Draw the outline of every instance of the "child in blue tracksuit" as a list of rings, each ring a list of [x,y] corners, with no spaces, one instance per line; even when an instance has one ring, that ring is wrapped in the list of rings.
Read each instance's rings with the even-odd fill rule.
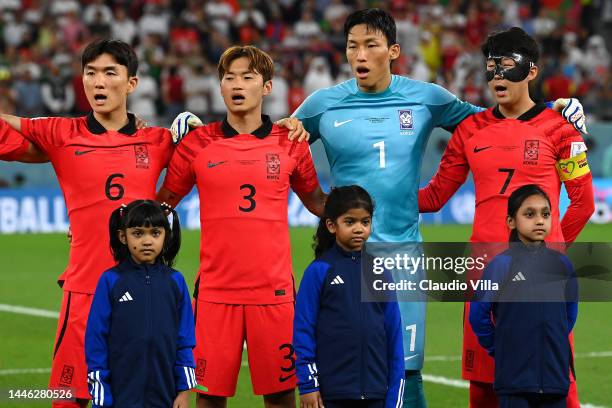
[[[180,246],[180,226],[176,212],[166,205],[149,200],[138,200],[114,210],[110,220],[110,237],[111,249],[118,264],[105,272],[100,279],[93,299],[85,336],[85,348],[89,386],[93,407],[139,407],[188,408],[188,389],[196,387],[192,349],[195,345],[194,320],[188,288],[182,275],[171,267]]]
[[[307,268],[302,279],[296,301],[293,342],[297,358],[298,385],[301,396],[301,408],[358,408],[401,407],[404,371],[401,321],[397,302],[361,302],[361,248],[370,235],[373,210],[373,203],[368,193],[358,185],[333,188],[327,199],[324,212],[315,237],[315,259]]]
[[[476,293],[476,298],[482,300],[471,303],[469,321],[480,343],[495,360],[495,373],[494,388],[499,400],[500,408],[565,408],[570,381],[570,371],[573,367],[569,336],[577,317],[577,300],[578,290],[572,265],[566,256],[547,247],[544,240],[551,228],[551,215],[550,200],[544,191],[534,184],[521,187],[512,193],[508,201],[507,224],[510,229],[510,248],[493,259],[485,270],[482,279],[496,282],[500,287],[495,295],[493,291]]]

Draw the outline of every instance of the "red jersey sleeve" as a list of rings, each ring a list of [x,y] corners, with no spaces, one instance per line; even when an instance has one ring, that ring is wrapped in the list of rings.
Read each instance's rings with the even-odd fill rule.
[[[0,120],[0,160],[9,161],[19,160],[20,157],[28,151],[30,143],[27,139],[24,138],[22,134],[16,131],[6,122]]]
[[[467,119],[456,128],[443,154],[438,170],[427,186],[419,190],[418,197],[419,212],[436,212],[440,210],[465,181],[470,170],[466,155],[464,146],[466,137],[469,132],[467,125],[469,119]]]
[[[294,170],[290,177],[290,185],[294,192],[298,193],[309,193],[315,190],[319,185],[317,176],[314,164],[308,143],[304,142],[295,142],[294,152],[294,156],[297,162]]]
[[[557,169],[561,180],[564,184],[570,200],[570,204],[561,222],[561,228],[564,239],[567,243],[573,242],[587,223],[594,211],[594,195],[592,183],[592,175],[589,169],[586,153],[587,148],[581,134],[570,125],[565,122],[553,135],[554,144],[557,148]]]
[[[176,148],[170,160],[164,182],[163,187],[182,198],[191,191],[196,181],[196,177],[192,165],[198,155],[200,148],[200,141],[206,138],[207,131],[206,127],[202,127],[189,133]]]
[[[21,134],[27,139],[33,143],[46,153],[58,146],[61,146],[62,142],[62,135],[66,133],[66,122],[70,122],[71,119],[56,117],[43,117],[39,118],[21,118]]]

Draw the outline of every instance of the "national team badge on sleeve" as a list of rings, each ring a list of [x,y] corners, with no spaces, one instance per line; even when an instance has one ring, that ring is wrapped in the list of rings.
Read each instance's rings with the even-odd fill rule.
[[[400,110],[398,111],[400,123],[400,130],[412,130],[413,128],[413,121],[412,110]]]
[[[266,153],[267,171],[267,179],[272,180],[278,180],[280,175],[280,168],[281,164],[279,154],[273,153]]]
[[[74,372],[74,367],[69,365],[64,365],[62,371],[59,383],[61,387],[62,386],[69,387],[72,383]]]
[[[149,168],[149,159],[148,150],[146,145],[135,145],[134,147],[136,164],[136,168],[140,168],[147,169]]]

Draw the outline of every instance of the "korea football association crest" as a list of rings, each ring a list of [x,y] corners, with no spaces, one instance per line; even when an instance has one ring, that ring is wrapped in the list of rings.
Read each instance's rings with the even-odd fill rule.
[[[526,140],[524,147],[524,158],[523,165],[537,165],[537,161],[539,156],[539,140]]]
[[[279,180],[280,176],[280,169],[281,163],[279,154],[275,153],[266,153],[267,173],[267,180]]]
[[[400,126],[400,131],[402,135],[412,135],[413,125],[414,125],[413,120],[413,115],[412,110],[407,109],[403,110],[398,111]]]
[[[149,157],[148,150],[146,145],[134,145],[135,158],[135,162],[136,168],[149,169]]]

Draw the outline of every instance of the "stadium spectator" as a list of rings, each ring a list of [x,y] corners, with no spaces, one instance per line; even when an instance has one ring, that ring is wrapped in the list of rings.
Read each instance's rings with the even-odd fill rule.
[[[156,102],[159,96],[159,88],[154,78],[149,75],[149,66],[145,63],[141,63],[138,72],[139,80],[138,87],[130,95],[128,100],[130,111],[148,123],[151,124],[157,123],[157,115]]]
[[[183,77],[179,74],[179,70],[177,66],[171,66],[162,81],[162,93],[166,111],[166,115],[168,119],[172,119],[184,110],[185,95],[183,85]]]
[[[55,116],[63,116],[69,114],[73,108],[75,100],[75,95],[73,86],[70,77],[63,75],[57,65],[50,63],[43,76],[41,91],[42,98],[47,114]]]
[[[89,5],[85,7],[82,18],[86,25],[90,25],[97,21],[97,22],[106,24],[107,25],[111,25],[113,22],[113,14],[110,8],[105,3],[104,5],[104,0],[93,0]]]
[[[112,26],[112,33],[113,37],[132,45],[135,38],[137,34],[137,27],[133,20],[129,17],[126,11],[123,7],[116,7],[115,9],[114,20]]]
[[[190,67],[183,84],[183,91],[186,98],[185,107],[187,111],[191,112],[200,117],[206,117],[209,111],[210,99],[209,93],[211,90],[209,87],[209,82],[206,75],[206,70],[211,70],[204,61]],[[286,117],[286,113],[285,115],[281,117]]]
[[[315,57],[310,61],[309,68],[304,79],[304,91],[307,96],[311,94],[318,89],[325,88],[332,86],[335,82],[332,77],[328,62],[322,57]]]
[[[35,117],[43,115],[44,111],[44,106],[41,91],[41,85],[36,76],[40,75],[37,69],[31,64],[21,65],[20,71],[13,87],[15,93],[17,106],[16,107],[16,113],[20,116]]]

